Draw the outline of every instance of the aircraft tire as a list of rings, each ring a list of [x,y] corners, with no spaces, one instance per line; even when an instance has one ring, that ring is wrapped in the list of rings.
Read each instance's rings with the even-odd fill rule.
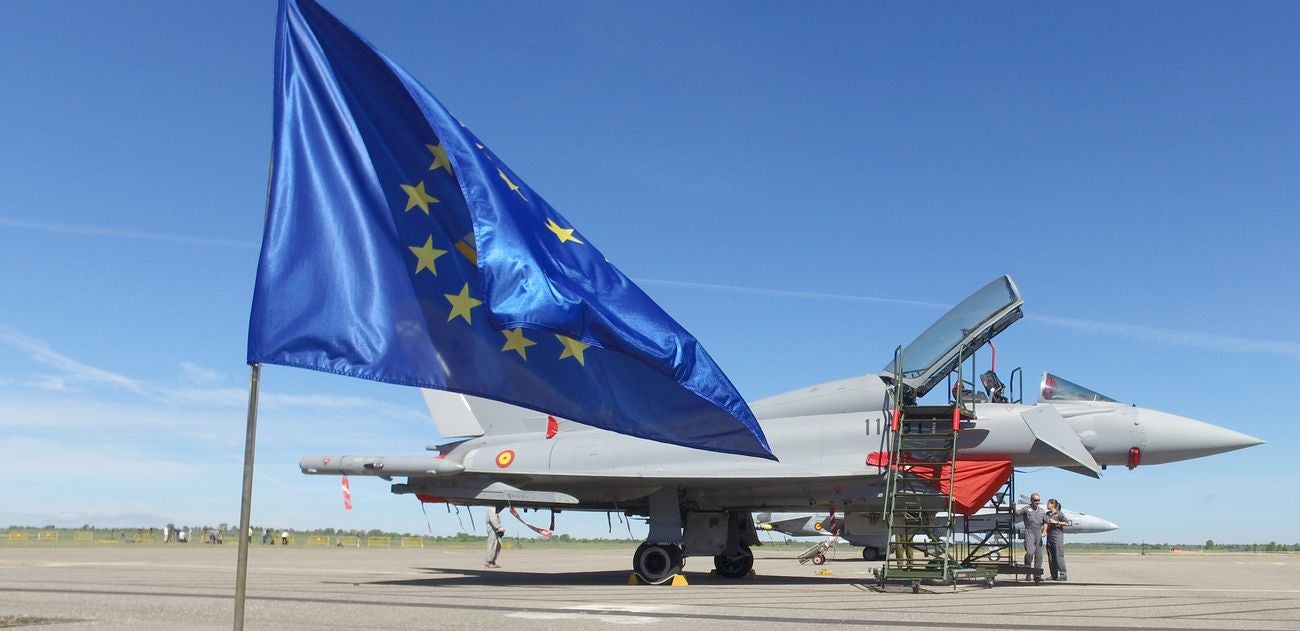
[[[862,553],[863,559],[866,561],[876,561],[880,559],[880,551],[876,548],[868,546],[863,548]]]
[[[673,576],[681,572],[683,565],[683,556],[681,548],[675,544],[654,544],[646,542],[640,545],[634,554],[633,563],[633,570],[642,581],[648,584],[662,584],[672,579]]]
[[[714,565],[719,576],[732,579],[743,578],[748,576],[753,567],[754,559],[751,549],[747,546],[741,546],[739,554],[731,556],[725,555],[714,555]]]

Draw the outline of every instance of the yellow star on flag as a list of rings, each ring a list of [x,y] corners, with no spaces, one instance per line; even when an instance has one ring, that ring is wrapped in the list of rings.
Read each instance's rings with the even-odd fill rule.
[[[499,176],[507,183],[509,189],[519,194],[521,198],[527,201],[527,199],[521,191],[519,186],[512,182],[506,174],[502,170],[498,169]]]
[[[448,251],[434,248],[433,245],[432,236],[430,236],[424,245],[419,247],[413,246],[408,246],[412,253],[416,255],[417,259],[417,267],[415,274],[427,268],[433,275],[437,276],[437,272],[435,262],[438,258],[448,253]]]
[[[569,357],[575,358],[581,365],[585,366],[585,361],[584,352],[590,345],[571,338],[557,334],[556,337],[564,346],[564,350],[558,358],[563,359]]]
[[[522,358],[526,360],[526,348],[538,344],[524,336],[524,329],[520,328],[510,330],[501,330],[507,341],[500,351],[504,352],[512,350],[517,351]]]
[[[439,200],[428,194],[425,190],[425,185],[422,180],[418,185],[413,186],[402,184],[401,186],[408,196],[408,201],[404,211],[408,211],[417,206],[427,215],[430,213],[429,206],[430,203],[439,203]]]
[[[431,165],[428,170],[433,171],[441,168],[445,170],[448,175],[453,175],[452,169],[447,155],[441,144],[437,145],[426,145],[427,149],[434,155],[434,161]]]
[[[472,309],[481,305],[483,301],[472,298],[469,294],[468,282],[466,283],[459,294],[445,294],[446,299],[452,304],[452,310],[448,317],[448,322],[459,316],[463,318],[466,322],[472,324],[471,311]]]
[[[573,236],[574,229],[570,228],[566,229],[562,228],[551,219],[547,217],[547,228],[550,230],[560,239],[561,243],[572,241],[583,245],[583,241]]]

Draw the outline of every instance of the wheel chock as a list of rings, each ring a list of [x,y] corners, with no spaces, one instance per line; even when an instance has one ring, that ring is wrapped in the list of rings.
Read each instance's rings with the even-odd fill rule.
[[[629,575],[627,581],[627,585],[634,586],[643,584],[638,575],[634,572]]]
[[[833,573],[831,569],[827,569],[819,569],[815,571],[815,574],[822,576],[831,576]]]
[[[672,577],[671,586],[675,587],[682,586],[688,586],[689,584],[685,576],[680,574],[677,574]]]

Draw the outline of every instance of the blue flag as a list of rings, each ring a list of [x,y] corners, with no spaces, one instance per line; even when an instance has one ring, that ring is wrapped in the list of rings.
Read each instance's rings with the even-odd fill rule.
[[[699,343],[605,258],[588,239],[534,191],[412,77],[311,0],[281,0],[277,27],[273,164],[270,199],[250,319],[248,362],[300,367],[392,383],[441,389],[503,401],[617,432],[663,442],[721,452],[773,458],[761,430],[744,400]]]

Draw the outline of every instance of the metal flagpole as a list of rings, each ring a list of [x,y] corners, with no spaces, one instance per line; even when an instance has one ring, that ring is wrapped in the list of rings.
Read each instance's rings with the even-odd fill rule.
[[[245,597],[247,572],[248,550],[250,545],[251,501],[253,474],[260,371],[260,364],[254,362],[251,366],[251,371],[244,460],[239,536],[239,545],[235,594],[234,631],[242,631],[244,625]]]

